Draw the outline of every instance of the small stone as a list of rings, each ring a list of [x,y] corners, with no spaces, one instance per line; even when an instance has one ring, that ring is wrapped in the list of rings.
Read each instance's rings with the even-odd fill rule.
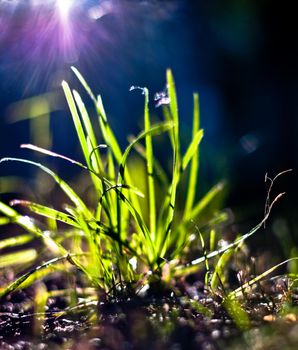
[[[285,321],[290,323],[298,321],[297,320],[297,315],[294,314],[294,313],[290,313],[284,316]]]
[[[270,315],[265,315],[263,318],[264,321],[268,322],[272,322],[276,320],[276,315],[268,314]]]
[[[94,339],[90,339],[89,342],[90,345],[96,348],[101,346],[102,342],[103,341],[99,338],[92,338]]]

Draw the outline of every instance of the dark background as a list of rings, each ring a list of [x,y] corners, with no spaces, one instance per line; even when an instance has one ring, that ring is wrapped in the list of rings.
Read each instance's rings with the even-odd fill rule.
[[[105,106],[115,131],[124,146],[127,134],[140,130],[143,100],[138,93],[128,91],[131,85],[148,86],[153,101],[154,93],[164,88],[166,67],[172,68],[176,81],[182,125],[183,139],[186,140],[191,132],[192,92],[200,92],[201,110],[201,123],[205,130],[205,137],[202,151],[202,171],[201,175],[202,191],[223,177],[229,180],[229,193],[226,204],[234,209],[240,229],[246,229],[262,217],[266,192],[264,177],[267,172],[273,176],[282,170],[293,168],[292,173],[286,175],[276,183],[276,191],[287,191],[288,195],[274,210],[272,222],[277,218],[282,218],[293,238],[297,237],[297,177],[298,127],[297,14],[293,1],[278,2],[265,0],[189,1],[106,1],[104,7],[109,13],[95,21],[88,18],[88,10],[99,1],[76,1],[69,16],[67,33],[53,9],[53,1],[45,2],[40,5],[25,1],[0,1],[0,157],[27,155],[19,150],[18,145],[30,141],[28,122],[9,123],[9,106],[16,101],[50,91],[56,91],[60,97],[59,107],[51,115],[51,129],[53,133],[52,149],[72,157],[78,148],[73,129],[60,86],[62,79],[69,81],[72,86],[79,87],[69,68],[73,64],[82,72],[94,91],[102,94]],[[13,174],[19,166],[1,165],[0,172],[1,176]],[[22,166],[23,176],[30,176],[30,170]],[[159,113],[152,100],[151,107],[153,113]],[[270,240],[270,232],[263,236]]]

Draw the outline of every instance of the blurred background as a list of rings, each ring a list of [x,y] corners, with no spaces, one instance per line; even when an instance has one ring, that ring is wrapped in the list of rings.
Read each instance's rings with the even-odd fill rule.
[[[225,205],[234,211],[238,230],[244,232],[262,218],[266,196],[265,176],[267,172],[272,177],[282,170],[294,169],[276,182],[276,192],[287,191],[287,196],[275,207],[267,231],[261,234],[265,243],[275,242],[272,233],[288,235],[295,243],[298,239],[297,199],[298,131],[298,57],[297,23],[294,2],[286,1],[282,3],[266,0],[212,0],[208,1],[132,0],[61,0],[0,0],[0,157],[15,156],[33,157],[30,152],[18,149],[21,143],[34,143],[80,160],[81,155],[76,153],[78,146],[71,120],[60,85],[63,78],[82,92],[70,69],[71,64],[79,69],[95,92],[101,94],[112,125],[123,146],[125,147],[127,134],[139,132],[141,126],[143,100],[139,93],[128,91],[131,85],[147,86],[151,92],[151,114],[161,114],[153,101],[154,94],[165,88],[165,71],[169,66],[174,73],[178,95],[184,146],[188,142],[191,132],[192,106],[192,92],[199,91],[201,107],[201,123],[205,133],[201,154],[202,164],[200,181],[202,193],[220,179],[228,179],[228,192]],[[30,178],[33,169],[17,164],[1,164],[0,176],[20,175]],[[70,177],[68,170],[61,165],[59,172]],[[88,107],[92,104],[83,93]],[[37,130],[50,130],[41,133]]]

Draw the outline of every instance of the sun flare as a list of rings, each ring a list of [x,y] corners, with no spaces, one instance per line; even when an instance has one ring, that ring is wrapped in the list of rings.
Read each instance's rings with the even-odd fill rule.
[[[57,0],[57,7],[59,11],[61,18],[65,19],[66,18],[68,17],[73,1],[71,0]]]

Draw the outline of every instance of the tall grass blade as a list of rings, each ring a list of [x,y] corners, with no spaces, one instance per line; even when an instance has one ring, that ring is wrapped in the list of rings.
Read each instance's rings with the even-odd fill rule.
[[[187,190],[186,202],[185,207],[184,213],[184,217],[191,211],[195,199],[197,182],[198,178],[199,162],[199,147],[196,147],[195,151],[191,160],[189,179]],[[194,94],[193,97],[194,104],[193,121],[192,139],[194,139],[198,132],[200,127],[200,117],[199,98],[198,94]]]
[[[156,210],[155,191],[154,176],[153,172],[154,170],[153,165],[154,161],[153,157],[152,136],[149,132],[150,132],[151,125],[149,113],[149,106],[148,108],[149,100],[149,93],[147,88],[144,88],[145,101],[144,108],[144,131],[148,133],[145,139],[146,148],[147,171],[148,194],[149,200],[149,214],[150,230],[153,242],[155,241],[156,229]]]
[[[170,196],[165,198],[164,208],[166,208],[167,212],[166,218],[164,224],[164,228],[160,228],[157,239],[157,251],[161,258],[163,258],[167,250],[169,243],[169,238],[171,233],[174,216],[176,200],[176,192],[180,177],[181,161],[180,149],[179,130],[178,105],[177,101],[174,78],[170,69],[168,69],[166,73],[168,93],[170,101],[169,105],[170,111],[170,115],[166,118],[170,118],[173,122],[174,126],[172,130],[170,130],[170,135],[173,151],[172,179],[169,191]]]
[[[96,105],[96,99],[92,91],[86,81],[82,75],[78,70],[78,69],[73,66],[71,66],[72,71],[73,71],[80,82],[92,100]]]
[[[92,169],[94,169],[96,173],[103,173],[104,169],[103,170],[103,165],[100,156],[99,151],[97,147],[98,144],[95,135],[88,113],[84,104],[80,96],[77,91],[73,90],[73,95],[81,115],[84,127],[86,132],[87,138],[90,142],[90,147],[87,148],[91,149],[91,153],[89,150],[89,162],[92,167]],[[101,190],[101,186],[100,182],[96,182],[96,184],[99,188],[99,190]],[[93,181],[98,181],[98,179],[93,179]]]

